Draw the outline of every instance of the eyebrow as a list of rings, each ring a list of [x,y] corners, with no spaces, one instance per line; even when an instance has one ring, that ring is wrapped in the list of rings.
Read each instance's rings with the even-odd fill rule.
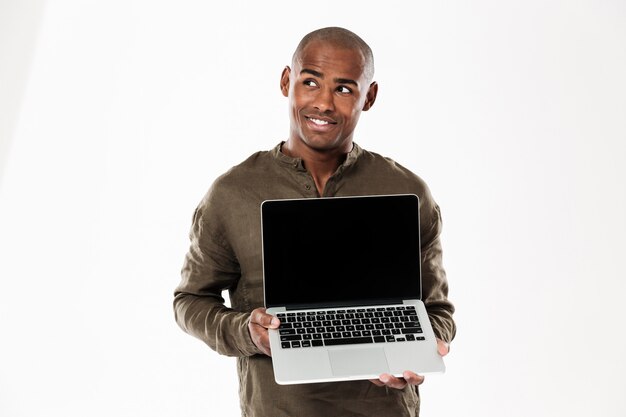
[[[301,70],[300,74],[307,73],[305,74],[310,74],[314,76],[319,78],[324,79],[324,75],[321,73],[317,71],[310,69],[305,68]],[[355,80],[342,78],[335,78],[334,81],[339,84],[350,84],[358,87],[358,83]]]

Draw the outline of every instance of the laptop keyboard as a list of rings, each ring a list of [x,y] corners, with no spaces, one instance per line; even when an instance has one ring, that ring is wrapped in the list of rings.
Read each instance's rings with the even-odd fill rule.
[[[411,342],[425,340],[419,320],[414,306],[392,306],[388,307],[363,308],[328,310],[291,312],[284,312],[275,314],[282,323],[278,329],[281,342],[281,347],[286,349],[370,343]]]

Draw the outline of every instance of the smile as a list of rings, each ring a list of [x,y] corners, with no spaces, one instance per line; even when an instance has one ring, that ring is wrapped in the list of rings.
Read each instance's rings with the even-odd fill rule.
[[[336,121],[330,118],[325,117],[320,119],[321,118],[316,117],[304,116],[307,122],[311,129],[321,132],[325,132],[333,129],[337,125]]]
[[[309,120],[318,125],[325,125],[329,124],[329,122],[325,120],[322,120],[313,118],[309,118]]]

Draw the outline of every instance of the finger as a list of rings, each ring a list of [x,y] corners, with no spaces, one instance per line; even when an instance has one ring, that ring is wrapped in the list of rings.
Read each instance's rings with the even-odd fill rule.
[[[278,318],[265,312],[267,310],[264,308],[258,308],[253,310],[250,317],[250,321],[255,324],[259,325],[265,328],[279,328],[280,322]]]
[[[405,380],[401,378],[397,378],[389,374],[381,374],[379,378],[382,383],[387,386],[391,388],[399,389],[403,389],[408,384]]]
[[[449,344],[443,341],[444,340],[437,339],[437,348],[438,352],[442,357],[447,355],[449,352]]]
[[[406,382],[411,385],[419,385],[423,383],[425,378],[422,376],[418,375],[411,371],[406,371],[403,373],[403,377]]]
[[[369,381],[374,384],[378,386],[379,387],[381,387],[385,385],[384,383],[377,379],[370,379]]]

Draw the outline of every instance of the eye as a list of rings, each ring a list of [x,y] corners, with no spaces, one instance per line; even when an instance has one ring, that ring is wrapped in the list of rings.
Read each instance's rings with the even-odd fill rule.
[[[337,91],[342,94],[348,94],[352,93],[352,90],[350,88],[343,86],[339,86],[338,88],[337,86]]]
[[[313,87],[317,87],[318,86],[315,80],[311,79],[307,79],[305,80],[304,80],[303,84],[307,86]]]

